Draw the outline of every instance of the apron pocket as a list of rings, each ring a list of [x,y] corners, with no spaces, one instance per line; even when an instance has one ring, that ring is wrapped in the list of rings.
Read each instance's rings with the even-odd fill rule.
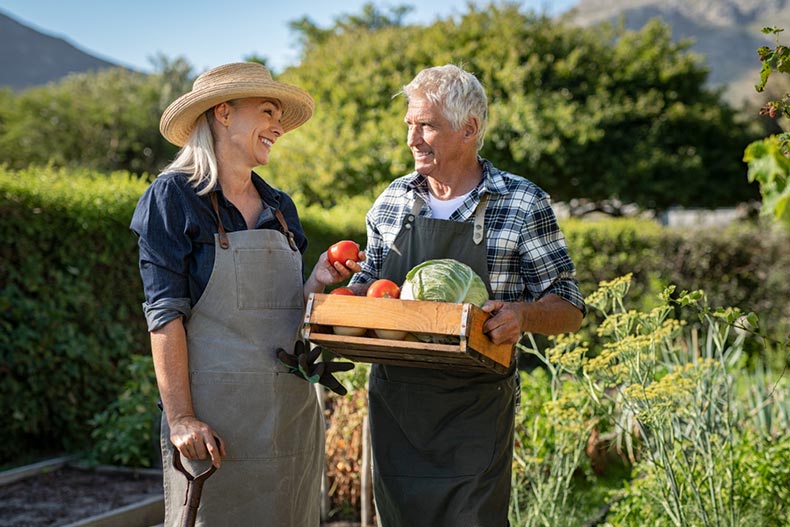
[[[313,386],[291,374],[193,371],[191,380],[193,403],[197,417],[212,426],[226,442],[227,459],[233,460],[273,459],[298,455],[303,452],[313,451],[320,446],[321,416]]]
[[[502,397],[497,385],[473,386],[450,390],[423,384],[395,382],[372,376],[370,380],[369,399],[374,465],[381,476],[394,476],[447,478],[479,474],[489,467],[493,457],[496,443],[496,432]]]
[[[235,249],[234,256],[238,304],[238,308],[243,310],[254,309],[284,309],[303,308],[304,299],[300,253],[286,249],[268,248],[264,249]],[[261,289],[266,289],[268,294],[261,294]]]

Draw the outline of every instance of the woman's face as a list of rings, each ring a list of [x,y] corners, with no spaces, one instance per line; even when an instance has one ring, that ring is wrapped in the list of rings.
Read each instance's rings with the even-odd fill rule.
[[[233,155],[238,156],[246,161],[250,167],[268,164],[271,149],[275,142],[284,133],[281,123],[282,111],[278,100],[265,98],[243,98],[218,105],[217,117],[220,123],[226,127],[225,141]]]

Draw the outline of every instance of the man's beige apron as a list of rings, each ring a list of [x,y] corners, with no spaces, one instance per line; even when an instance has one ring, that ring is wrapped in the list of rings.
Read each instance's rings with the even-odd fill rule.
[[[249,230],[227,233],[229,248],[221,248],[219,235],[215,236],[216,255],[212,275],[186,326],[192,396],[196,416],[213,427],[225,442],[227,455],[218,470],[207,480],[203,489],[196,525],[208,527],[276,526],[281,527],[314,527],[319,525],[320,483],[324,457],[324,432],[322,415],[313,386],[289,373],[276,357],[276,348],[292,350],[302,320],[304,306],[301,253],[291,249],[284,234],[273,230]],[[163,415],[161,439],[166,507],[165,527],[180,525],[186,490],[186,478],[172,467],[172,447],[166,420]],[[208,468],[208,462],[194,462],[184,459],[185,468],[196,474]]]

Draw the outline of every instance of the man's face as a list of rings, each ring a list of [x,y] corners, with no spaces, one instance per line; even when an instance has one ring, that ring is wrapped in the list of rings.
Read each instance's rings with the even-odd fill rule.
[[[415,170],[423,175],[441,179],[442,174],[456,167],[462,159],[462,154],[470,147],[464,136],[464,127],[458,130],[453,130],[450,121],[444,116],[439,107],[423,97],[413,96],[409,101],[405,121],[408,127],[407,143],[415,159]]]

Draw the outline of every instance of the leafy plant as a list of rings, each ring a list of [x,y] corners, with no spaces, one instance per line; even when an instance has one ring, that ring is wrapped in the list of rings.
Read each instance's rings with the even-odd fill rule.
[[[154,422],[160,414],[156,410],[158,392],[151,355],[140,355],[134,357],[128,365],[126,380],[118,397],[102,411],[98,413],[87,423],[93,427],[91,435],[93,442],[87,458],[91,463],[118,465],[133,467],[151,467],[159,456],[158,443],[158,422]]]
[[[581,524],[583,500],[573,500],[581,483],[579,474],[587,474],[584,450],[596,465],[596,457],[610,451],[632,464],[632,472],[621,489],[612,493],[606,526],[741,526],[759,517],[762,525],[780,525],[787,512],[784,497],[789,490],[772,482],[787,480],[787,435],[790,430],[785,399],[777,381],[770,390],[763,389],[769,376],[767,371],[747,372],[743,343],[751,337],[765,338],[756,315],[733,308],[709,308],[702,291],[675,293],[674,287],[665,288],[656,307],[641,311],[629,309],[624,300],[631,286],[630,274],[602,284],[586,301],[602,320],[597,329],[601,345],[591,349],[578,335],[553,337],[547,350],[526,349],[542,359],[550,383],[536,408],[534,402],[518,434],[514,474],[514,500],[510,518],[517,525],[558,525]],[[678,316],[683,310],[697,313],[697,322],[685,321]],[[756,452],[766,452],[772,461],[765,464]],[[770,498],[751,499],[764,491]],[[778,344],[787,351],[787,340]]]
[[[790,133],[786,132],[781,134],[773,135],[750,144],[745,151],[743,160],[748,164],[748,180],[759,184],[763,200],[761,214],[771,216],[786,227],[790,229]],[[759,82],[754,87],[759,92],[763,91],[770,76],[776,73],[790,74],[790,48],[779,43],[778,36],[784,29],[772,28],[763,28],[762,33],[775,35],[776,45],[774,49],[765,46],[757,49],[762,65]],[[790,92],[778,100],[768,101],[759,113],[773,117],[781,114],[790,119]]]

